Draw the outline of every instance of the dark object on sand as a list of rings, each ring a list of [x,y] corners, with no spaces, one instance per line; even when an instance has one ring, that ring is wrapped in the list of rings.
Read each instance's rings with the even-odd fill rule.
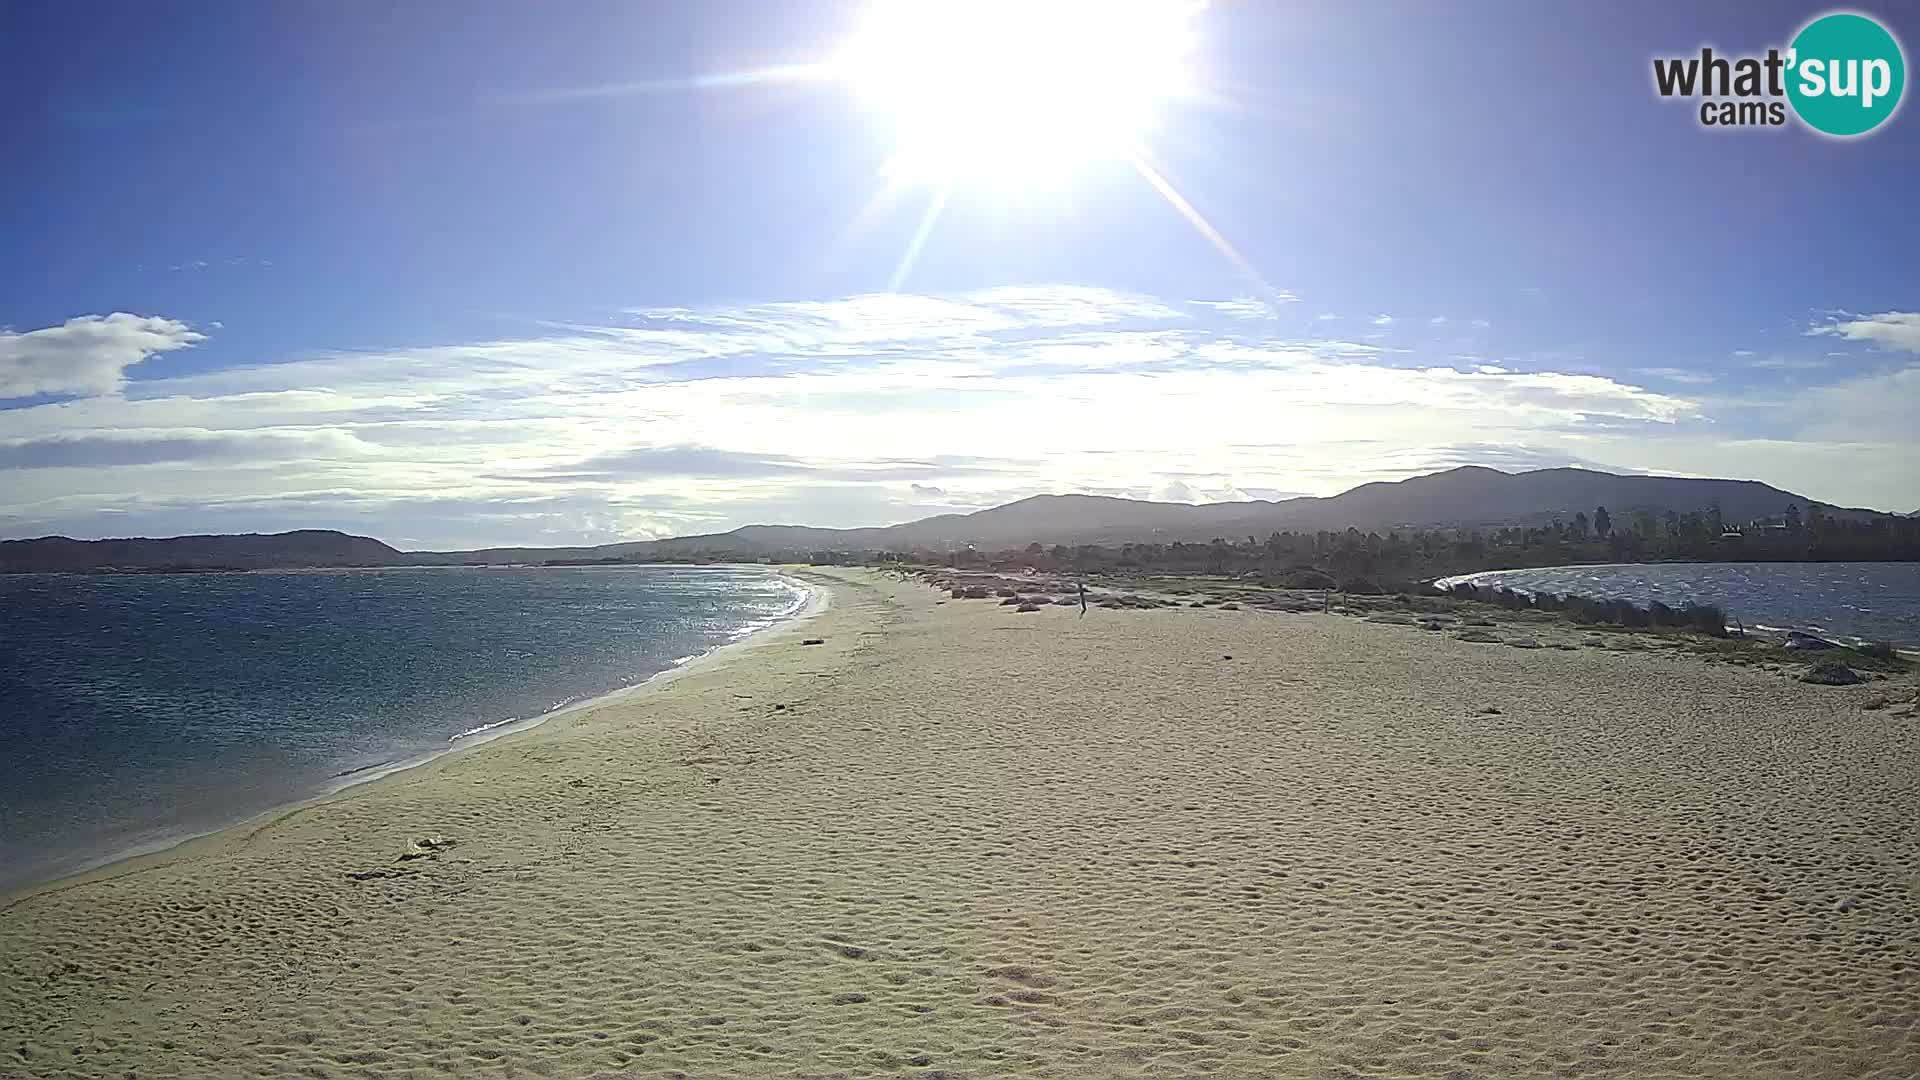
[[[1783,647],[1788,650],[1805,651],[1826,650],[1840,648],[1838,644],[1816,636],[1798,631],[1788,631]]]
[[[1034,612],[1040,610],[1040,605],[1030,601],[1019,604],[1016,610],[1019,612]]]
[[[1852,685],[1867,681],[1864,677],[1843,663],[1836,660],[1821,660],[1810,667],[1807,672],[1799,677],[1799,681],[1823,685]]]
[[[804,646],[812,646],[824,644],[824,639],[818,638],[813,638],[809,639],[805,639],[800,643]]]

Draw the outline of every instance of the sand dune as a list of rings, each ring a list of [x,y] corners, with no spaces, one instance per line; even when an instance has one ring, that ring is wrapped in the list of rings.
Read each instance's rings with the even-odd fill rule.
[[[833,608],[667,685],[227,834],[13,901],[0,912],[0,1077],[958,1075],[1913,1077],[1920,1063],[1920,720],[1859,707],[1870,688],[1823,688],[1661,653],[1503,649],[1339,616],[1208,610],[1016,611],[850,570],[835,573]]]

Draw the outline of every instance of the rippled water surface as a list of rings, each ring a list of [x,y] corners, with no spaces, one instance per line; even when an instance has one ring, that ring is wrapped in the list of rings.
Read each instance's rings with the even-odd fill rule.
[[[1854,639],[1920,645],[1920,563],[1738,563],[1734,564],[1649,564],[1581,566],[1487,572],[1446,579],[1504,586],[1521,591],[1581,595],[1601,599],[1627,599],[1641,604],[1655,600],[1677,607],[1689,601],[1717,604],[1746,624],[1778,629],[1802,629]]]
[[[449,748],[575,702],[635,684],[797,610],[806,595],[795,583],[766,571],[722,568],[598,567],[590,568],[441,568],[159,576],[0,576],[0,888],[72,871],[106,856],[158,846]]]

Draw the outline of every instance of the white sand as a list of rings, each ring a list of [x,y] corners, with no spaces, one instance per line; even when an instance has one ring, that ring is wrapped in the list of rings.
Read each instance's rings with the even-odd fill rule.
[[[1183,610],[1025,613],[851,571],[838,574],[833,609],[660,686],[286,814],[14,900],[0,910],[0,1076],[1076,1075],[1914,1077],[1920,1070],[1920,720],[1860,708],[1871,688],[1822,688],[1665,654],[1510,649],[1334,616]],[[433,835],[458,846],[404,862],[412,841]]]

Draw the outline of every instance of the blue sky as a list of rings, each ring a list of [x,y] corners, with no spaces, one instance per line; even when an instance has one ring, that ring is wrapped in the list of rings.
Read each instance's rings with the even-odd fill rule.
[[[1236,266],[1126,162],[1094,159],[1043,188],[957,182],[903,276],[933,186],[883,190],[897,130],[836,79],[714,80],[713,76],[823,61],[860,29],[869,3],[660,2],[616,4],[14,4],[0,13],[11,62],[0,74],[0,535],[91,535],[336,526],[418,546],[591,541],[722,529],[751,521],[870,525],[1067,489],[1193,500],[1318,493],[1470,461],[1511,468],[1558,464],[1761,479],[1828,501],[1906,511],[1920,506],[1912,419],[1920,402],[1919,122],[1910,106],[1875,134],[1845,143],[1787,129],[1715,133],[1651,89],[1650,57],[1782,46],[1822,5],[1214,3],[1192,18],[1197,96],[1169,104],[1147,143],[1159,172],[1241,257]],[[1898,35],[1920,33],[1889,5],[1879,13]]]

